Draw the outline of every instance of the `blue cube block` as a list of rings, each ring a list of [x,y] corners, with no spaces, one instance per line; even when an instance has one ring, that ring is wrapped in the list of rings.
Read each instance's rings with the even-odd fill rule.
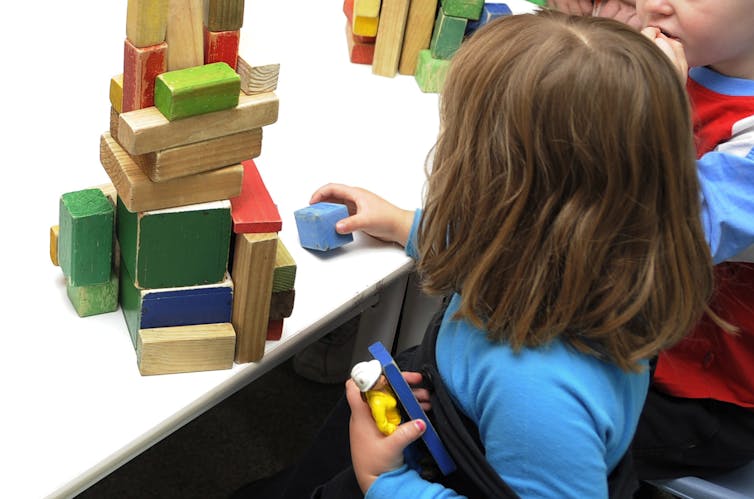
[[[298,210],[294,212],[301,246],[305,248],[321,251],[326,251],[337,248],[353,241],[353,236],[349,234],[338,234],[335,229],[336,222],[349,216],[348,210],[345,205],[325,202],[320,202]]]
[[[485,2],[479,19],[475,21],[469,21],[467,24],[465,35],[468,36],[485,24],[499,17],[512,14],[512,12],[506,3],[489,3]]]

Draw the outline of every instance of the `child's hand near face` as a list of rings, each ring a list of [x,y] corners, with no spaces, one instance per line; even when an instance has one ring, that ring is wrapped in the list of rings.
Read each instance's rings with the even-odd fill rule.
[[[688,65],[685,54],[684,48],[680,42],[665,35],[657,28],[653,27],[648,27],[641,30],[641,33],[653,41],[661,49],[677,68],[682,79],[685,83],[688,73]]]

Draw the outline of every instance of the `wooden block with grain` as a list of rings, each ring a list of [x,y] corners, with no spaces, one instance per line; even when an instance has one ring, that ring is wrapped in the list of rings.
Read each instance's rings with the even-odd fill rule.
[[[224,61],[200,66],[162,73],[156,77],[154,95],[154,104],[167,119],[171,121],[233,108],[237,106],[239,100],[240,86],[240,76]]]
[[[270,319],[268,323],[267,333],[266,340],[271,341],[277,341],[281,339],[282,335],[284,322],[283,319],[274,320]]]
[[[244,10],[244,0],[204,0],[203,23],[211,31],[233,31],[240,30],[243,24]]]
[[[296,263],[290,253],[280,239],[278,243],[274,270],[272,292],[275,293],[277,292],[293,290],[295,286],[295,280],[297,268]]]
[[[352,23],[352,30],[355,35],[370,37],[376,37],[378,33],[379,17],[371,17],[353,16]]]
[[[282,228],[282,220],[277,207],[271,197],[253,160],[249,159],[242,162],[244,169],[242,190],[239,195],[230,199],[232,209],[233,233],[254,233],[279,232]]]
[[[349,62],[356,64],[361,64],[372,65],[374,58],[375,46],[375,42],[361,42],[356,39],[360,38],[353,34],[351,24],[347,20],[346,25],[346,37],[349,56]]]
[[[463,40],[468,20],[464,18],[452,16],[445,14],[442,9],[439,9],[437,15],[430,44],[430,49],[432,57],[436,59],[450,59],[460,46]]]
[[[438,0],[412,0],[409,9],[398,72],[404,75],[411,75],[415,74],[419,51],[425,49],[429,48],[437,10]]]
[[[122,113],[123,95],[123,74],[120,74],[111,78],[109,90],[109,98],[111,105],[112,109],[117,113]]]
[[[102,283],[97,284],[74,286],[67,280],[66,285],[66,289],[69,300],[80,317],[85,317],[107,313],[117,310],[119,302],[119,285],[118,276],[115,272],[111,272],[109,279]]]
[[[152,106],[154,102],[155,80],[158,75],[166,71],[166,62],[167,46],[164,42],[159,44],[145,47],[135,47],[127,38],[124,43],[123,90],[122,111],[126,112]]]
[[[504,3],[484,3],[481,13],[478,20],[470,21],[467,24],[465,35],[467,37],[486,24],[499,17],[513,14],[508,5]]]
[[[257,158],[261,153],[263,129],[257,128],[204,141],[131,157],[154,183],[192,175],[239,163],[249,158]]]
[[[280,64],[273,64],[258,66],[252,66],[240,56],[238,56],[236,69],[241,79],[241,89],[245,94],[250,95],[268,92],[273,92],[276,90],[279,76]]]
[[[232,165],[201,173],[160,182],[152,182],[125,150],[111,137],[109,133],[101,135],[100,148],[100,161],[117,191],[120,198],[129,211],[135,212],[167,208],[227,199],[237,196],[241,190],[243,175],[243,168],[242,164]]]
[[[209,31],[205,26],[204,33],[204,63],[209,64],[217,62],[224,62],[229,65],[232,69],[236,70],[237,66],[240,38],[240,30],[232,31]]]
[[[158,44],[165,41],[166,35],[168,12],[168,0],[128,0],[127,5],[126,30],[126,35],[133,45],[137,47],[145,47]]]
[[[410,0],[383,0],[380,14],[372,68],[372,74],[389,77],[394,77],[398,70]]]
[[[278,238],[276,233],[260,233],[256,234],[240,234],[236,236],[231,277],[235,285],[232,322],[236,332],[236,344],[235,361],[240,364],[259,360],[263,357],[269,319],[274,269]]]
[[[168,0],[168,13],[166,35],[166,41],[168,45],[167,56],[167,71],[173,71],[202,65],[204,60],[203,39],[203,0]]]
[[[137,363],[139,371],[142,375],[156,375],[230,369],[233,365],[235,342],[235,331],[231,323],[208,324],[144,329],[139,331],[136,349]]]
[[[425,49],[420,51],[417,61],[417,66],[414,77],[422,92],[429,93],[439,93],[441,91],[450,66],[450,60],[446,59],[437,59],[432,57],[430,49]]]
[[[441,7],[443,12],[449,16],[464,18],[470,20],[478,20],[482,11],[484,4],[484,0],[441,0]]]
[[[368,17],[378,17],[380,14],[381,0],[353,0],[353,14],[357,16]]]
[[[269,319],[272,320],[277,320],[286,318],[291,316],[293,310],[295,299],[295,292],[294,288],[289,290],[273,292],[271,296]]]
[[[278,97],[272,92],[251,95],[240,93],[238,105],[234,108],[191,117],[171,122],[155,107],[146,108],[131,112],[122,113],[119,117],[117,142],[131,155],[137,155],[202,141],[257,128],[276,122],[278,117],[279,103]]]

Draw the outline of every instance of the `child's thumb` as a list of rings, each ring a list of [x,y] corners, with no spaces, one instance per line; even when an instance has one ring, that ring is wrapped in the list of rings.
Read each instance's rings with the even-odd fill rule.
[[[390,437],[393,439],[395,445],[403,449],[416,440],[426,431],[426,424],[424,420],[420,419],[416,419],[399,425]]]

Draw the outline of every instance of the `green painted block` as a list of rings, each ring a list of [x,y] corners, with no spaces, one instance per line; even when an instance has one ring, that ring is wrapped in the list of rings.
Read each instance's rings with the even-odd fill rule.
[[[238,106],[240,89],[240,77],[226,62],[218,62],[159,74],[155,80],[154,103],[158,110],[170,121],[188,117],[232,108]]]
[[[139,328],[141,317],[141,291],[135,286],[133,277],[128,270],[123,257],[121,259],[119,282],[119,302],[134,349],[136,349]]]
[[[447,15],[439,8],[430,43],[430,49],[432,57],[439,59],[451,59],[463,41],[464,36],[468,20],[464,18]]]
[[[484,0],[441,0],[441,6],[442,10],[446,15],[451,16],[464,18],[470,20],[479,20],[484,4]]]
[[[118,307],[118,292],[119,286],[117,273],[111,272],[109,280],[103,283],[90,285],[76,286],[67,283],[67,292],[69,299],[80,317],[84,317],[116,311]]]
[[[140,288],[164,288],[217,283],[223,279],[227,268],[231,229],[230,201],[226,200],[151,211],[132,213],[118,198],[117,231],[123,265],[134,279],[134,284]]]
[[[63,194],[60,199],[59,212],[58,261],[70,285],[76,287],[105,283],[109,281],[112,267],[113,243],[114,209],[113,205],[100,189],[93,188]]]
[[[276,261],[273,273],[273,278],[272,293],[294,289],[297,266],[289,252],[280,239],[277,245]]]
[[[440,93],[442,89],[450,64],[450,60],[433,58],[429,49],[419,51],[417,64],[414,76],[422,92],[429,93]]]

